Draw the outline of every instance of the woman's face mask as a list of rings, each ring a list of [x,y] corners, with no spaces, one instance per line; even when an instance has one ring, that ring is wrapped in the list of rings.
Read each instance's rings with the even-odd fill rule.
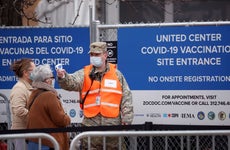
[[[55,79],[52,79],[52,84],[51,85],[54,89],[55,85]]]
[[[93,66],[97,67],[101,67],[103,62],[102,63],[102,58],[101,57],[91,56],[90,58],[90,62]]]

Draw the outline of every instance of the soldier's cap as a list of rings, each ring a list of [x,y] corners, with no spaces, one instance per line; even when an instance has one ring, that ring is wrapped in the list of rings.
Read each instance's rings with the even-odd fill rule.
[[[106,42],[94,42],[90,44],[90,49],[88,53],[102,53],[107,51],[107,47]]]

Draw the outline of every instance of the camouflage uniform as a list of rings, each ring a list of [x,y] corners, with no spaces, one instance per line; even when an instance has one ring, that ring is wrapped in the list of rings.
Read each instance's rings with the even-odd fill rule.
[[[118,70],[116,70],[116,73],[121,84],[123,94],[122,97],[120,108],[120,113],[118,117],[116,118],[109,118],[105,117],[100,114],[92,118],[90,118],[84,117],[83,121],[82,122],[83,126],[97,126],[112,125],[131,124],[133,119],[133,111],[132,98],[132,94],[126,81],[122,73]],[[65,74],[65,78],[61,79],[58,80],[60,87],[66,90],[71,91],[77,91],[81,92],[84,80],[84,69],[81,69],[72,74]],[[93,147],[97,149],[101,149],[101,147],[100,147],[103,143],[101,138],[95,138],[91,140],[91,148]],[[113,149],[114,146],[117,147],[118,138],[112,139],[113,140],[106,138],[106,139],[109,149]],[[109,65],[107,64],[105,71],[97,75],[95,80],[100,80],[104,73],[108,71],[109,69]]]

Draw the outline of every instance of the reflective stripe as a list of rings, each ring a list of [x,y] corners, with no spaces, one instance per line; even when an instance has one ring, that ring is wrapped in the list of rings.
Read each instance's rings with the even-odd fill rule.
[[[99,90],[101,89],[97,89],[89,91],[89,94],[99,93]]]
[[[113,93],[122,94],[122,92],[117,90],[107,89],[103,88],[105,89],[101,89],[102,92],[107,92],[111,93],[112,92]],[[90,94],[98,93],[100,89],[94,89],[96,90],[89,91],[89,95]],[[85,92],[83,93],[81,94],[84,95],[87,93]]]
[[[119,107],[119,105],[117,104],[109,103],[105,102],[102,102],[101,105],[104,105],[114,107]]]
[[[89,94],[92,94],[100,92],[99,91],[99,89],[97,89],[89,91]],[[83,92],[82,95],[84,95],[88,92]]]
[[[103,105],[113,107],[120,107],[118,106],[120,105],[111,103],[103,102],[100,104]],[[84,105],[84,108],[94,107],[95,106],[99,106],[95,103],[92,104]]]
[[[101,89],[101,91],[106,92],[112,93],[110,92],[115,93],[122,94],[122,92],[118,90],[106,89]]]
[[[95,106],[99,106],[95,103],[92,104],[84,105],[84,108],[94,107]]]

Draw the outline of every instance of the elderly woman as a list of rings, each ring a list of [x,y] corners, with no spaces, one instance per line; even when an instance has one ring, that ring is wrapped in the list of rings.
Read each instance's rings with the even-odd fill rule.
[[[37,66],[31,74],[31,77],[33,81],[32,85],[34,89],[31,94],[28,105],[29,112],[27,129],[43,128],[54,128],[65,127],[70,124],[70,117],[65,113],[59,98],[57,92],[54,88],[54,84],[55,82],[52,71],[49,65],[47,64],[43,65]],[[63,132],[61,133],[49,133],[57,140],[58,144],[59,142],[60,150],[65,150],[69,149],[69,138],[67,137],[67,133]],[[29,139],[28,148],[30,150],[34,150],[38,148],[38,140],[36,139]],[[48,140],[46,139],[42,139],[42,150],[53,148],[53,144]]]

